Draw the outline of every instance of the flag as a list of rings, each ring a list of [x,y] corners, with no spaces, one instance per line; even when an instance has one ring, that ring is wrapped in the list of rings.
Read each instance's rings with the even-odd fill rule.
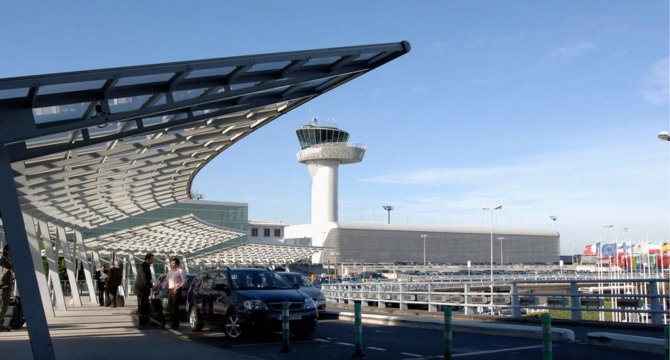
[[[621,243],[623,244],[619,244],[619,247],[617,253],[620,254],[625,254],[629,252],[630,250],[630,245],[629,245],[625,242]]]
[[[668,252],[670,251],[670,243],[662,243],[661,248],[661,249],[663,253]]]
[[[659,254],[661,251],[661,246],[660,242],[650,242],[648,245],[648,253],[651,254]]]
[[[594,244],[589,244],[591,245],[586,245],[584,251],[584,255],[596,255],[596,245]]]
[[[605,256],[616,256],[617,248],[615,243],[612,243],[608,244],[603,244],[601,250],[602,255]]]

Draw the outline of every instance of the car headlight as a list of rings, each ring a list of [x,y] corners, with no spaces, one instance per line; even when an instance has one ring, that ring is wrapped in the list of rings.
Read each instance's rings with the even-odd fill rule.
[[[316,297],[317,301],[325,301],[326,299],[325,295],[324,294],[320,294]]]
[[[314,309],[316,306],[315,302],[311,299],[313,298],[305,298],[304,303],[304,309]]]
[[[266,305],[263,301],[259,300],[247,300],[243,302],[243,305],[246,310],[266,310],[268,309]]]

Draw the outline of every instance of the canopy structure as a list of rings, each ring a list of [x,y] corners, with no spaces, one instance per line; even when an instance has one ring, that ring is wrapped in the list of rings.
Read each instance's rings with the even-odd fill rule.
[[[231,266],[236,265],[279,264],[288,264],[311,258],[311,256],[323,250],[323,248],[299,246],[261,244],[254,243],[250,243],[201,254],[191,258],[191,261],[201,266],[215,265],[222,264]]]
[[[6,147],[11,161],[23,211],[51,223],[82,229],[90,228],[188,198],[190,182],[198,171],[215,156],[248,134],[307,101],[405,53],[410,48],[407,43],[388,44],[227,58],[4,79],[0,79],[0,144]]]
[[[94,249],[100,252],[113,252],[123,255],[143,255],[147,252],[158,254],[169,254],[190,255],[224,243],[244,235],[246,233],[213,225],[191,215],[186,215],[177,218],[169,219],[118,231],[87,239],[86,245],[90,249]]]
[[[33,354],[37,358],[55,357],[45,317],[53,311],[45,278],[38,243],[44,240],[47,250],[53,245],[48,240],[49,227],[56,227],[59,240],[65,241],[65,228],[73,230],[77,239],[80,259],[85,265],[89,294],[93,293],[84,242],[78,232],[189,198],[191,182],[199,170],[215,156],[262,126],[312,99],[407,53],[411,49],[408,42],[393,43],[212,59],[0,79],[0,212],[13,259],[29,332]],[[57,272],[52,270],[50,261],[51,284],[59,284]]]

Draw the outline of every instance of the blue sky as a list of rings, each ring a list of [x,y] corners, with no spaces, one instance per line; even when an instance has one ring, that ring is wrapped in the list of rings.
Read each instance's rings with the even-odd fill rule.
[[[412,52],[311,102],[253,133],[211,162],[196,178],[193,187],[209,200],[249,202],[250,219],[308,223],[310,182],[306,168],[294,159],[299,148],[293,131],[315,115],[323,121],[334,118],[337,125],[351,133],[351,142],[368,144],[364,162],[340,167],[340,221],[386,222],[386,214],[381,205],[393,205],[392,223],[488,226],[489,217],[481,205],[504,204],[495,215],[495,226],[561,230],[563,253],[569,253],[569,238],[576,251],[602,237],[670,240],[670,147],[655,138],[660,130],[670,130],[670,105],[668,101],[669,1],[621,1],[449,1],[143,1],[32,1],[0,4],[0,77],[5,77],[241,55],[403,41],[412,43]],[[548,215],[557,215],[558,221],[553,225]],[[612,229],[603,229],[602,224],[614,224]]]

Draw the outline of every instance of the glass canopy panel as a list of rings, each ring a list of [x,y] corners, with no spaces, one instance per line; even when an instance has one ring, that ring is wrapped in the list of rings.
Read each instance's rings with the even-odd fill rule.
[[[227,75],[236,68],[233,66],[226,66],[226,67],[206,69],[196,70],[192,71],[186,78],[188,79],[205,77],[216,76],[222,76]]]
[[[325,57],[313,58],[307,61],[305,65],[306,66],[316,65],[320,65],[331,64],[337,61],[342,57],[340,56],[331,56],[329,57]]]
[[[72,120],[81,118],[87,109],[89,104],[90,103],[77,103],[73,104],[68,104],[36,108],[32,109],[36,124],[44,124],[52,122],[67,120]]]
[[[169,121],[169,117],[167,116],[157,116],[153,117],[145,118],[143,120],[143,125],[146,126],[150,126],[160,124]]]
[[[165,82],[173,77],[175,73],[164,73],[162,74],[156,74],[137,76],[121,78],[116,85],[116,87],[120,87],[129,85],[148,84],[150,83]]]
[[[256,72],[272,70],[277,70],[282,69],[287,66],[292,62],[289,61],[282,61],[278,62],[264,63],[253,65],[249,71],[252,72]]]
[[[117,113],[135,110],[139,109],[150,97],[150,95],[142,95],[138,96],[119,98],[108,99],[111,113]]]
[[[232,84],[231,86],[231,90],[238,90],[255,86],[259,83],[257,82],[248,82],[246,83],[240,83]]]
[[[378,52],[370,52],[368,53],[363,53],[358,56],[354,61],[359,61],[368,60],[378,55],[380,53]]]
[[[96,89],[100,89],[105,84],[105,80],[94,80],[90,81],[70,83],[65,83],[50,85],[46,85],[39,88],[38,95],[43,95],[59,93],[73,92],[87,90]]]
[[[202,88],[204,89],[195,89],[191,90],[175,91],[173,93],[173,98],[175,102],[180,101],[192,99],[200,96],[204,93],[206,89]]]
[[[0,100],[4,99],[8,99],[24,97],[28,95],[29,88],[14,88],[16,89],[12,89],[0,90]]]

